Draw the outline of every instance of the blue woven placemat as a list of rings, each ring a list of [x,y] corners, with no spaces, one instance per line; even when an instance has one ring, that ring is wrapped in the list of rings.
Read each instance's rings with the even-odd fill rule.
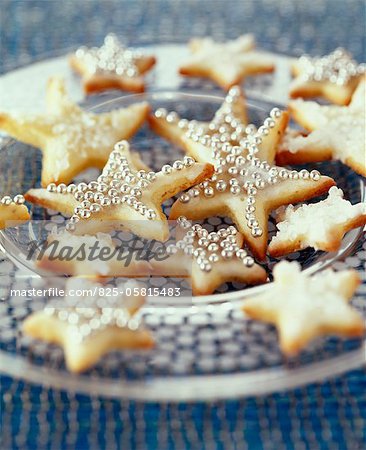
[[[7,377],[0,377],[0,400],[1,448],[8,449],[62,448],[79,449],[117,448],[126,449],[253,449],[364,449],[366,440],[366,370],[360,369],[333,380],[282,393],[263,397],[214,403],[176,404],[147,404],[100,399],[32,386]],[[184,42],[193,36],[211,35],[218,39],[231,38],[245,32],[254,33],[260,46],[273,51],[296,54],[306,51],[311,54],[325,53],[340,45],[350,50],[359,61],[365,60],[366,47],[365,34],[365,4],[363,0],[319,0],[315,2],[287,0],[196,1],[152,0],[148,1],[92,0],[36,1],[0,0],[0,74],[45,54],[82,44],[99,44],[106,33],[112,31],[131,44]]]

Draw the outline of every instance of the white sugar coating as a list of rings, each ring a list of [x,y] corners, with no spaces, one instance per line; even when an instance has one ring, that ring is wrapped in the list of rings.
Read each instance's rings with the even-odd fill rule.
[[[86,270],[94,274],[97,273],[101,275],[107,275],[110,271],[110,261],[104,261],[99,258],[97,258],[93,261],[88,258],[91,248],[97,243],[99,248],[110,248],[114,250],[115,246],[110,235],[103,233],[97,233],[96,236],[88,235],[78,236],[63,230],[58,232],[56,226],[50,234],[48,242],[58,241],[59,243],[57,248],[56,255],[66,247],[72,247],[75,251],[82,247],[85,249],[85,258],[81,261],[77,261],[73,258],[70,262],[78,264],[79,262],[84,266]],[[46,256],[52,250],[52,246],[50,250],[45,252]],[[95,255],[98,255],[97,251]]]
[[[54,156],[57,161],[57,166],[60,172],[53,175],[57,178],[61,172],[70,165],[69,158],[73,158],[69,151],[77,148],[77,153],[82,157],[87,157],[89,148],[93,150],[93,155],[104,154],[106,148],[112,148],[119,136],[118,130],[121,130],[121,117],[119,111],[112,111],[109,116],[103,115],[96,116],[95,114],[85,112],[77,108],[75,111],[62,118],[62,122],[52,127],[52,131],[55,138],[53,147],[54,151]]]
[[[128,117],[126,109],[112,111],[107,114],[95,114],[84,111],[68,99],[62,99],[64,114],[51,114],[40,117],[32,116],[24,116],[16,114],[10,115],[21,124],[27,124],[30,129],[33,125],[36,130],[40,123],[44,127],[49,129],[52,136],[46,143],[52,148],[52,156],[54,171],[52,174],[55,179],[58,179],[62,172],[66,169],[70,167],[72,160],[78,157],[86,158],[91,150],[93,156],[105,158],[106,153],[106,149],[111,149],[114,145],[121,137],[121,130],[123,130],[123,121],[128,122]],[[132,108],[129,114],[132,120],[136,114]]]
[[[222,64],[221,69],[222,73],[228,78],[237,76],[237,67],[259,63],[264,64],[272,64],[272,59],[267,56],[252,50],[255,46],[255,40],[253,35],[249,34],[245,34],[236,39],[225,42],[215,42],[212,38],[194,39],[191,44],[192,54],[190,58],[187,62],[188,65],[197,62],[203,62],[209,66],[213,67],[218,65],[218,61]]]
[[[320,274],[312,277],[301,270],[301,265],[297,262],[282,261],[276,264],[273,271],[274,281],[271,288],[265,296],[270,296],[271,300],[275,300],[278,308],[282,306],[288,308],[289,317],[294,318],[294,313],[299,312],[298,320],[307,320],[306,314],[310,313],[312,317],[312,322],[322,321],[324,317],[333,317],[335,313],[340,316],[348,307],[345,296],[341,294],[344,292],[344,286],[348,284],[350,280],[350,271],[335,272],[331,269],[327,269]],[[294,322],[294,332],[297,333],[297,324]],[[289,321],[286,328],[291,327],[291,321]],[[314,307],[319,314],[314,314]]]
[[[347,159],[351,158],[362,166],[366,165],[366,150],[365,127],[366,122],[365,107],[365,87],[366,83],[362,83],[353,98],[352,103],[348,106],[322,106],[315,102],[305,101],[300,99],[292,102],[293,108],[310,121],[313,131],[306,138],[291,130],[286,133],[281,145],[279,151],[289,151],[292,153],[296,153],[301,150],[312,149],[332,149],[334,159],[338,159],[345,163]]]
[[[247,52],[251,50],[255,45],[255,41],[254,36],[250,34],[246,34],[238,37],[237,39],[224,42],[215,42],[212,38],[208,37],[201,39],[195,39],[192,43],[192,47],[193,55],[195,55],[209,59],[216,56],[220,53],[220,59],[222,58],[226,59],[229,63],[233,62],[231,58],[234,55]]]
[[[333,158],[338,159],[344,162],[350,157],[364,166],[366,162],[366,151],[364,142],[365,138],[365,126],[361,117],[357,118],[350,116],[342,116],[340,115],[322,128],[311,132],[308,136],[303,136],[297,131],[291,129],[287,131],[279,147],[278,152],[288,151],[294,154],[300,151],[315,149],[323,150],[324,149],[332,149]]]
[[[366,203],[361,203],[353,205],[348,201],[344,199],[342,190],[334,186],[330,190],[327,199],[314,204],[305,204],[297,208],[292,205],[288,205],[280,221],[277,225],[278,231],[277,235],[273,238],[272,242],[281,242],[294,241],[300,238],[304,246],[310,246],[317,249],[317,243],[326,241],[334,228],[362,215],[366,215]]]
[[[136,63],[142,57],[141,53],[127,48],[122,45],[114,34],[108,34],[105,38],[103,45],[100,47],[94,47],[90,48],[84,47],[80,47],[75,54],[76,58],[82,61],[89,76],[99,73],[106,74],[104,73],[113,74],[119,76],[125,76],[130,78],[138,76],[140,71]]]

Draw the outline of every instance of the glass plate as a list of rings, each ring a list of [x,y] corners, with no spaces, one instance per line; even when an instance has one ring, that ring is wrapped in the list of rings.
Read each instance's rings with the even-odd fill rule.
[[[214,295],[198,297],[174,304],[174,298],[161,297],[150,298],[141,314],[146,324],[153,332],[157,341],[156,349],[149,353],[111,352],[93,369],[82,375],[70,375],[65,368],[61,348],[30,340],[20,333],[21,320],[47,300],[11,297],[8,302],[0,305],[0,370],[14,376],[51,386],[115,397],[126,397],[144,400],[193,400],[257,394],[292,387],[347,370],[364,362],[365,343],[361,340],[321,339],[315,342],[296,358],[288,360],[280,354],[275,329],[268,325],[244,319],[238,307],[243,299],[269,287],[269,285],[247,288],[238,284],[225,284]],[[91,97],[84,105],[99,113],[145,100],[155,109],[161,107],[178,112],[182,117],[209,120],[222,102],[222,97],[204,94],[161,91],[140,95],[133,95],[106,101],[103,95]],[[29,146],[6,138],[0,148],[0,172],[8,175],[0,179],[0,192],[11,195],[39,185],[41,164],[41,152]],[[329,254],[308,250],[292,254],[289,259],[296,259],[306,271],[313,273],[331,265],[342,265],[340,261],[349,256],[353,266],[362,270],[364,256],[362,230],[358,229],[347,234],[338,253]],[[17,229],[4,230],[0,234],[0,242],[8,257],[30,274],[21,280],[21,284],[31,287],[37,284],[40,274],[32,263],[26,259],[28,244],[34,233],[30,223]],[[144,161],[155,170],[164,164],[181,157],[182,151],[154,134],[145,125],[131,141],[133,149],[140,152]],[[342,164],[335,161],[310,165],[323,173],[334,178],[352,203],[365,200],[365,185],[363,180]],[[256,124],[261,123],[273,106],[284,107],[249,97],[248,106],[250,120]],[[49,219],[56,224],[65,220],[61,215],[30,205],[35,220]],[[230,223],[226,218],[205,221],[206,226],[211,228]],[[365,296],[355,297],[354,304],[366,316]],[[87,181],[96,174],[92,169],[77,178]],[[265,264],[270,274],[276,260],[268,258]],[[274,223],[271,219],[270,234],[274,232]],[[164,205],[167,214],[172,201]]]

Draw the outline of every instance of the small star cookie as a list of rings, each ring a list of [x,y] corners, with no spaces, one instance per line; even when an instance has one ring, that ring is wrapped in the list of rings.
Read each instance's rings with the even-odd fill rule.
[[[17,195],[13,198],[6,196],[0,198],[0,230],[9,227],[18,225],[29,220],[30,216],[27,208],[24,204],[25,200],[22,195]]]
[[[242,105],[243,100],[239,89],[233,87],[227,96],[223,107],[207,128],[194,121],[185,121],[181,126],[186,136],[180,140],[200,162],[214,162],[215,172],[212,177],[182,195],[172,206],[170,219],[175,219],[182,215],[193,221],[213,216],[227,216],[231,218],[256,258],[260,260],[265,259],[268,239],[268,218],[270,211],[284,204],[299,202],[324,193],[335,183],[332,179],[322,176],[316,171],[309,172],[305,170],[298,172],[278,167],[273,164],[277,146],[283,135],[288,122],[288,114],[274,107],[269,116],[258,129],[253,125],[244,126],[231,112],[231,106]],[[178,126],[181,121],[176,114],[173,122]],[[168,136],[169,130],[176,130],[171,128],[165,128]],[[159,126],[164,126],[162,121]]]
[[[168,277],[189,277],[191,282],[193,295],[211,295],[222,283],[235,281],[250,284],[258,284],[265,283],[267,278],[266,271],[254,261],[243,248],[243,237],[233,226],[210,233],[198,224],[193,225],[184,217],[180,217],[177,222],[184,231],[184,235],[173,244],[167,245],[166,252],[169,257],[158,261],[153,259],[150,262],[152,269],[152,275],[158,275]]]
[[[30,145],[40,148],[43,154],[42,177],[42,185],[47,186],[50,182],[61,183],[69,183],[74,177],[85,169],[91,167],[102,167],[108,159],[110,150],[117,141],[130,138],[144,122],[149,112],[149,107],[146,102],[138,103],[125,108],[117,109],[110,112],[98,114],[84,111],[67,97],[63,81],[54,77],[49,81],[47,89],[47,107],[45,115],[33,116],[12,115],[4,113],[0,114],[0,129],[5,131],[15,138]]]
[[[276,160],[280,165],[295,164],[300,164],[314,161],[339,160],[361,175],[366,176],[366,151],[365,128],[366,119],[365,110],[366,92],[365,94],[366,80],[365,77],[359,84],[353,95],[352,100],[349,106],[324,106],[314,102],[299,100],[291,101],[288,108],[296,121],[311,132],[306,135],[292,130],[285,135],[284,139],[279,147]]]
[[[237,39],[221,43],[216,42],[210,38],[194,39],[190,41],[189,46],[191,53],[189,60],[180,67],[179,72],[183,75],[193,77],[204,77],[209,78],[215,82],[225,90],[229,90],[233,86],[240,83],[246,76],[272,72],[274,69],[274,63],[271,57],[254,50],[255,44],[254,36],[249,34],[238,37]]]
[[[81,47],[71,56],[69,61],[72,69],[82,76],[84,90],[86,94],[94,93],[110,89],[117,89],[135,92],[142,92],[146,89],[143,75],[155,65],[156,61],[155,57],[151,56],[146,56],[139,52],[123,46],[114,34],[109,34],[105,37],[103,45],[99,48],[95,47],[89,48],[85,47]]]
[[[167,219],[162,210],[161,204],[168,199],[211,176],[213,172],[213,166],[209,164],[198,164],[191,157],[186,157],[181,161],[176,161],[171,165],[165,165],[160,172],[147,172],[143,170],[137,170],[129,150],[129,145],[127,141],[122,141],[116,144],[102,173],[97,180],[89,183],[72,184],[68,186],[51,184],[45,189],[32,189],[26,193],[26,199],[42,206],[56,210],[71,216],[67,229],[78,234],[94,234],[98,232],[123,229],[131,231],[137,235],[147,239],[166,240],[169,235],[169,231]]]
[[[344,199],[342,190],[334,186],[329,190],[328,199],[316,203],[307,205],[305,204],[297,208],[292,205],[287,207],[277,224],[278,231],[270,243],[269,248],[269,254],[275,257],[282,256],[289,253],[311,247],[315,249],[330,252],[336,251],[340,248],[342,240],[345,234],[352,229],[362,226],[366,224],[366,203],[364,202],[353,205],[348,201]]]
[[[102,356],[113,350],[140,349],[150,349],[155,345],[150,333],[144,329],[135,314],[143,304],[145,299],[141,296],[129,297],[122,295],[104,297],[105,287],[85,280],[70,278],[65,286],[65,297],[52,300],[44,309],[33,313],[23,322],[23,329],[24,333],[36,339],[60,345],[64,351],[66,364],[69,370],[77,373],[87,370],[96,364]],[[127,284],[117,288],[122,292],[126,292]]]
[[[274,281],[265,292],[247,300],[243,304],[242,309],[249,317],[274,324],[278,330],[281,350],[288,356],[296,355],[311,341],[317,337],[324,335],[336,335],[348,337],[358,337],[364,334],[364,322],[360,315],[348,305],[359,283],[358,273],[353,270],[334,272],[330,269],[312,277],[301,271],[300,265],[296,262],[281,261],[274,268]]]
[[[355,89],[365,73],[366,69],[366,64],[359,64],[353,60],[351,55],[342,48],[338,48],[327,56],[312,58],[305,55],[294,61],[292,65],[292,72],[295,77],[290,86],[290,97],[295,98],[300,97],[305,98],[318,97],[322,97],[333,103],[340,105],[347,105],[350,101]]]
[[[65,230],[58,232],[55,230],[49,235],[48,240],[38,247],[38,251],[36,257],[36,263],[39,268],[56,273],[81,277],[85,277],[99,280],[111,277],[137,277],[148,276],[151,272],[150,265],[141,258],[138,259],[134,253],[134,242],[129,241],[117,246],[109,234],[99,233],[95,236],[88,235],[80,236],[76,235]]]

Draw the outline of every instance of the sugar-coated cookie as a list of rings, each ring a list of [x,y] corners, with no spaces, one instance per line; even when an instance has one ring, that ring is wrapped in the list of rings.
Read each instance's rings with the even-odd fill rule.
[[[336,335],[348,337],[357,337],[363,335],[365,326],[362,318],[348,303],[352,297],[360,281],[357,273],[354,269],[337,272],[329,269],[312,277],[301,271],[300,265],[296,262],[283,261],[274,266],[274,282],[262,293],[245,301],[242,306],[243,310],[249,317],[274,324],[278,330],[280,347],[287,356],[297,355],[312,340],[323,335]]]
[[[161,204],[168,199],[211,176],[213,172],[213,166],[205,163],[196,163],[191,157],[186,157],[181,161],[176,161],[171,165],[166,165],[158,172],[138,170],[131,155],[127,141],[122,141],[116,144],[102,173],[97,180],[89,183],[72,184],[68,186],[51,184],[45,189],[32,189],[27,192],[26,199],[41,206],[53,209],[71,216],[67,229],[78,234],[91,234],[113,230],[128,230],[146,239],[167,240],[169,232],[167,219],[162,210]]]
[[[361,175],[366,176],[366,151],[365,128],[366,119],[365,110],[366,94],[365,90],[366,84],[366,78],[362,79],[353,95],[352,100],[349,106],[325,106],[311,101],[295,100],[290,102],[289,107],[290,112],[297,122],[311,133],[303,135],[303,133],[292,130],[286,134],[283,141],[279,147],[276,159],[277,163],[282,165],[307,163],[308,162],[330,160],[330,159],[339,160]]]
[[[117,89],[135,92],[143,92],[145,89],[145,83],[143,75],[153,67],[156,61],[155,57],[142,54],[141,52],[123,46],[114,34],[108,34],[105,38],[102,47],[81,47],[69,58],[70,66],[82,77],[84,90],[86,94],[96,93],[110,89]]]
[[[138,349],[150,349],[155,345],[150,333],[144,329],[135,314],[144,302],[144,298],[140,295],[126,297],[128,295],[105,296],[106,287],[78,278],[70,278],[66,284],[64,297],[52,300],[44,309],[31,314],[23,323],[23,332],[36,339],[59,345],[63,348],[67,367],[72,372],[82,372],[94,366],[102,356],[113,350]],[[135,285],[126,284],[118,288],[125,293],[128,286],[132,292]]]
[[[313,58],[305,55],[296,60],[292,64],[292,71],[295,78],[290,85],[290,97],[295,98],[300,97],[305,98],[318,97],[322,97],[333,103],[340,105],[347,105],[350,101],[355,90],[362,77],[365,73],[366,65],[357,63],[348,52],[341,48],[338,48],[327,56]]]
[[[281,256],[296,251],[311,247],[317,250],[321,250],[330,252],[339,250],[344,235],[350,230],[362,226],[366,224],[366,203],[364,202],[353,205],[348,201],[344,199],[342,190],[334,186],[329,190],[329,194],[327,199],[317,203],[295,207],[291,205],[286,208],[277,225],[278,232],[271,241],[268,249],[270,254],[275,257]]]
[[[167,246],[166,252],[169,256],[158,261],[153,259],[150,262],[152,269],[152,274],[168,277],[190,277],[193,295],[211,295],[222,283],[235,281],[247,284],[258,284],[265,283],[267,278],[266,271],[258,265],[243,247],[243,236],[232,226],[213,232],[209,232],[200,225],[191,223],[184,217],[179,217],[178,222],[183,232],[175,242]]]
[[[210,38],[197,38],[190,41],[189,46],[191,53],[190,57],[179,69],[180,74],[191,77],[202,77],[209,78],[215,82],[225,90],[229,90],[233,86],[240,83],[246,76],[270,72],[274,71],[274,63],[271,57],[254,50],[255,46],[255,40],[253,35],[247,34],[241,36],[236,39],[221,43],[217,42]]]
[[[71,182],[74,177],[85,169],[91,167],[97,167],[102,168],[108,159],[111,149],[118,140],[130,138],[144,122],[149,112],[149,105],[145,102],[137,103],[125,108],[116,109],[110,112],[98,114],[85,111],[67,97],[63,80],[54,78],[49,81],[47,88],[47,105],[46,112],[42,115],[19,115],[0,113],[0,129],[5,131],[15,138],[30,145],[40,148],[43,154],[42,171],[42,185],[46,186],[52,182],[57,184]]]

